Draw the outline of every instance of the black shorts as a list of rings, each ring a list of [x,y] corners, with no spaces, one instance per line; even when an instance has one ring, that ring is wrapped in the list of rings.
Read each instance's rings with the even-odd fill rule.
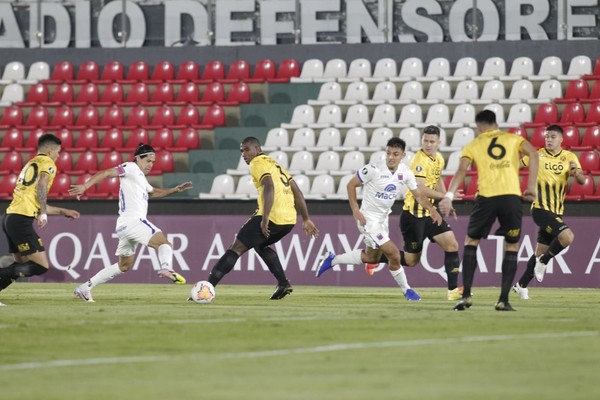
[[[3,219],[3,230],[6,236],[9,246],[9,250],[11,254],[17,253],[24,256],[39,252],[45,251],[42,240],[38,235],[33,226],[35,218],[17,214],[6,214]]]
[[[519,195],[504,195],[500,196],[488,197],[477,196],[474,207],[471,212],[469,221],[467,234],[471,238],[480,240],[487,237],[496,219],[498,220],[500,227],[496,230],[495,235],[504,236],[507,243],[516,243],[520,240],[522,220],[522,201]]]
[[[452,230],[445,220],[443,220],[441,225],[436,225],[431,217],[425,217],[419,218],[407,211],[402,211],[400,218],[400,227],[404,241],[404,251],[408,253],[421,253],[423,246],[423,241],[427,238],[433,241],[435,236]]]
[[[546,245],[550,245],[553,239],[559,235],[563,230],[569,228],[562,219],[562,216],[556,214],[550,211],[536,208],[532,208],[531,214],[534,222],[539,228],[537,238],[538,243]]]
[[[294,228],[294,224],[284,225],[277,225],[270,221],[269,222],[270,237],[265,237],[261,230],[261,226],[262,216],[253,216],[243,225],[237,235],[237,239],[245,245],[249,249],[254,248],[259,251],[268,246],[279,241],[289,233]]]

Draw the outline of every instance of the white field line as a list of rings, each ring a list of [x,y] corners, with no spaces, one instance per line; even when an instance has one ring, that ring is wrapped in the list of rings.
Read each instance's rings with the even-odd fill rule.
[[[212,356],[218,359],[251,359],[293,355],[299,355],[340,351],[347,351],[380,348],[406,347],[474,343],[479,342],[492,342],[531,339],[539,340],[544,339],[560,339],[576,337],[589,337],[598,336],[599,331],[576,331],[570,332],[510,335],[472,336],[453,338],[440,338],[364,343],[366,342],[350,343],[341,343],[321,346],[285,349],[264,351],[211,354],[202,353],[175,356],[165,355],[130,357],[117,357],[59,360],[43,362],[35,362],[12,364],[0,364],[0,371],[8,371],[29,370],[62,367],[70,367],[157,362],[174,361],[192,361]]]

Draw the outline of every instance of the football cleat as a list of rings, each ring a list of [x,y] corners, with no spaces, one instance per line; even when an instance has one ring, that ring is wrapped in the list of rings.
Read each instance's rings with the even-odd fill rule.
[[[447,300],[452,301],[456,301],[461,299],[463,294],[463,289],[462,287],[458,287],[452,290],[448,290],[447,296]]]
[[[367,275],[371,276],[374,275],[375,271],[379,264],[372,264],[369,263],[365,264],[365,270],[367,274]]]
[[[0,307],[6,306],[6,304],[0,302]]]
[[[321,265],[316,272],[316,276],[317,278],[321,276],[324,272],[332,268],[333,267],[332,262],[335,256],[336,255],[330,252],[326,254],[324,260]]]
[[[270,298],[272,300],[279,300],[283,298],[287,295],[292,293],[294,291],[293,290],[292,286],[288,283],[284,285],[277,285],[276,289]]]
[[[529,299],[528,292],[528,288],[524,287],[520,287],[522,286],[517,282],[513,287],[513,291],[519,294],[520,298],[524,300],[528,300]]]
[[[534,273],[535,277],[538,282],[542,282],[543,280],[546,267],[546,265],[541,262],[539,258],[536,258],[536,263],[534,269]]]
[[[91,290],[87,287],[78,286],[74,291],[74,295],[79,298],[86,302],[95,302],[92,297],[91,292]]]
[[[504,302],[500,301],[496,303],[495,308],[496,311],[516,311],[510,304],[507,300],[507,302]]]
[[[173,283],[178,284],[184,284],[186,283],[186,279],[181,275],[171,270],[163,269],[162,269],[158,271],[158,276],[170,279]]]
[[[453,308],[453,310],[458,311],[462,311],[472,306],[472,299],[469,295],[469,297],[464,297],[462,298],[457,302]]]
[[[420,301],[421,299],[421,298],[411,287],[404,292],[404,295],[407,301]]]

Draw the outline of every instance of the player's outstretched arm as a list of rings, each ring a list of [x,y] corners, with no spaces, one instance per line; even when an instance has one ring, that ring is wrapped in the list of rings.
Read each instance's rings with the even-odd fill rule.
[[[75,210],[58,207],[49,205],[47,205],[47,209],[48,215],[62,215],[69,219],[76,219],[80,217],[80,213],[79,212]]]
[[[180,184],[172,188],[160,188],[154,187],[152,192],[148,194],[150,198],[155,199],[162,198],[171,195],[175,193],[179,193],[183,191],[188,190],[192,188],[192,181],[188,181]]]
[[[76,185],[71,185],[71,188],[69,190],[69,195],[76,196],[78,200],[85,192],[89,188],[105,179],[110,177],[114,177],[118,176],[117,168],[110,168],[98,172],[91,177],[82,184]]]
[[[294,198],[294,203],[296,208],[301,215],[303,222],[303,229],[306,234],[316,238],[319,234],[319,230],[314,223],[310,218],[307,206],[302,192],[293,179],[289,181],[290,185]]]
[[[535,200],[537,195],[537,177],[539,166],[539,155],[536,148],[528,141],[524,141],[521,146],[521,152],[528,156],[529,156],[528,167],[529,171],[528,178],[528,182],[527,189],[524,191],[523,196],[526,200],[531,201]]]

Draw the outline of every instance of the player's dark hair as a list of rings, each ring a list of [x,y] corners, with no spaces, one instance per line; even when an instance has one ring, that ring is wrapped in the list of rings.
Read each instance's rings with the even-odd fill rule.
[[[546,129],[546,131],[551,131],[556,132],[562,135],[563,135],[563,128],[558,125],[552,124],[554,125],[549,125]]]
[[[151,154],[155,154],[155,151],[152,146],[148,145],[149,144],[140,143],[136,149],[134,153],[134,157],[138,157],[143,158]]]
[[[425,127],[423,131],[424,134],[431,134],[439,136],[441,136],[440,129],[436,126],[432,125],[428,125],[430,126]]]
[[[38,147],[42,147],[49,144],[61,145],[62,141],[61,143],[61,139],[52,134],[48,133],[45,134],[41,135],[38,140]]]
[[[482,110],[476,115],[475,120],[476,124],[495,125],[496,123],[496,115],[493,111],[489,110]]]
[[[386,145],[386,147],[399,148],[403,151],[405,151],[406,146],[406,142],[402,139],[397,137],[392,137],[394,138],[389,139]]]
[[[255,137],[250,136],[243,139],[242,144],[250,144],[258,146],[260,146],[260,140]]]

